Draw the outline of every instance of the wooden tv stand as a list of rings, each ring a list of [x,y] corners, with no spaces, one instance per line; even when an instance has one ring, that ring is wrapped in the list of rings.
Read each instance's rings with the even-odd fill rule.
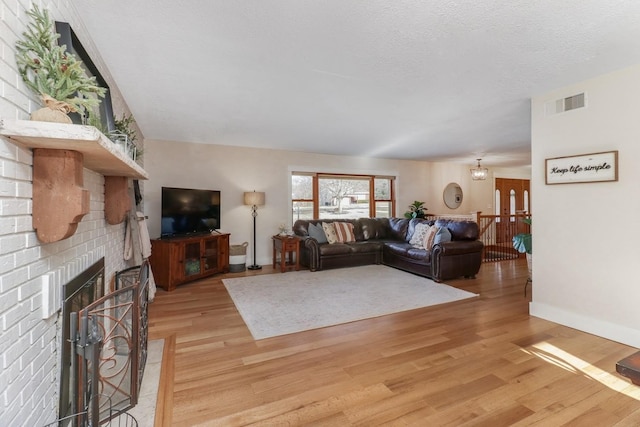
[[[156,239],[152,240],[152,253],[150,259],[151,266],[154,276],[157,285],[167,291],[172,291],[179,285],[219,273],[225,273],[229,271],[229,233],[214,233],[211,234],[183,237]]]

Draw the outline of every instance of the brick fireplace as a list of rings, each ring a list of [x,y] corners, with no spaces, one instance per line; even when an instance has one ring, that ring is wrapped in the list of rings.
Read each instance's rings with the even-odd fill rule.
[[[109,287],[115,279],[115,272],[129,267],[122,258],[124,225],[110,226],[105,223],[102,209],[104,181],[102,175],[84,170],[84,181],[91,194],[91,211],[80,223],[78,232],[72,238],[41,246],[32,230],[29,212],[29,167],[30,156],[27,150],[11,146],[13,156],[17,159],[12,166],[16,170],[25,170],[24,178],[15,181],[16,194],[9,207],[16,212],[10,218],[13,222],[11,232],[0,236],[0,258],[1,272],[0,311],[5,327],[0,336],[0,349],[4,362],[0,376],[0,425],[44,425],[56,417],[58,413],[60,368],[58,359],[62,340],[61,334],[60,311],[52,311],[51,315],[44,314],[48,303],[44,301],[46,288],[61,290],[64,285],[101,258],[105,259],[105,286]],[[6,224],[6,215],[0,222]],[[4,164],[10,163],[5,159]]]
[[[56,296],[61,299],[62,287],[99,260],[104,259],[104,286],[106,291],[114,287],[116,273],[134,264],[123,261],[124,243],[124,224],[110,225],[105,221],[104,205],[105,179],[102,174],[86,169],[82,170],[83,185],[90,193],[89,213],[83,217],[74,236],[58,242],[43,244],[37,238],[32,225],[33,163],[33,150],[16,145],[0,135],[0,321],[2,325],[0,334],[0,426],[43,426],[57,419],[60,394],[62,331],[61,313],[55,305]],[[13,42],[5,44],[3,60],[8,66],[0,78],[4,91],[0,101],[0,119],[28,119],[30,112],[38,106],[37,98],[22,84],[13,60]],[[128,110],[103,60],[85,30],[72,1],[43,3],[54,19],[67,22],[73,27],[88,53],[109,84],[115,111],[119,114]],[[24,12],[29,5],[18,2],[4,10],[0,23],[0,31],[16,39],[25,30],[28,18]]]
[[[29,150],[15,146],[0,138],[0,163],[4,171],[13,170],[14,179],[2,179],[3,184],[9,180],[13,185],[1,187],[13,191],[10,198],[3,198],[0,219],[0,317],[4,326],[0,336],[0,354],[3,364],[0,373],[0,425],[31,426],[45,425],[58,418],[59,393],[62,370],[59,359],[62,347],[62,332],[61,311],[51,305],[49,296],[61,295],[63,286],[99,260],[104,259],[105,276],[103,284],[106,290],[114,288],[115,273],[130,266],[123,260],[124,244],[124,224],[108,225],[104,218],[104,180],[103,175],[84,169],[84,187],[90,190],[90,212],[82,220],[75,235],[57,243],[40,244],[31,226],[30,207],[30,172],[31,154]]]

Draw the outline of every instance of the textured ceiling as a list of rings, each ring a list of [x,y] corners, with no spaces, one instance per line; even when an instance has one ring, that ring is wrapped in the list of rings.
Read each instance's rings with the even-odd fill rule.
[[[445,1],[439,0],[394,1],[380,0],[253,0],[84,0],[73,2],[146,138],[390,158],[462,161],[471,164],[480,156],[487,165],[518,166],[530,163],[530,98],[541,93],[640,62],[640,1],[590,0]]]

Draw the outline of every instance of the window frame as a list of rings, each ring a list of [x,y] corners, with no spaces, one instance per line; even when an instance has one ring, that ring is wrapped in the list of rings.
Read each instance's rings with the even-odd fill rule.
[[[295,223],[293,206],[297,203],[312,203],[313,219],[319,219],[320,209],[320,204],[319,183],[320,179],[344,179],[367,180],[369,184],[369,217],[373,218],[376,217],[376,205],[379,203],[389,203],[391,207],[389,214],[390,217],[394,217],[396,210],[395,190],[396,177],[389,175],[363,174],[337,173],[315,172],[293,171],[290,174],[290,185],[292,180],[293,176],[312,176],[312,199],[300,198],[293,198],[293,187],[290,196],[292,210],[291,219]],[[389,180],[389,198],[381,199],[376,198],[375,189],[375,179],[385,179]]]

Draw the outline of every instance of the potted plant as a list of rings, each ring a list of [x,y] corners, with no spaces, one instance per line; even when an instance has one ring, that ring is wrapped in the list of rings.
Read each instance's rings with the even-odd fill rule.
[[[532,236],[530,232],[525,233],[519,233],[513,236],[512,241],[514,249],[520,253],[525,253],[526,255],[527,262],[529,274],[529,279],[533,278],[532,277]],[[531,218],[526,218],[522,220],[525,224],[531,225]]]
[[[82,66],[82,62],[78,60],[72,52],[67,52],[65,45],[59,47],[56,40],[61,36],[54,31],[54,27],[47,10],[39,8],[35,3],[32,9],[27,13],[32,20],[23,34],[24,40],[16,41],[16,60],[19,72],[27,87],[40,96],[45,107],[32,113],[31,120],[49,121],[71,123],[71,119],[66,115],[71,112],[79,112],[82,116],[86,116],[86,110],[98,106],[101,102],[99,98],[105,96],[105,89],[97,85],[95,77],[89,77]]]
[[[115,126],[115,132],[111,135],[116,137],[116,139],[120,137],[125,137],[131,147],[131,156],[133,160],[140,159],[144,151],[136,145],[137,133],[134,127],[135,121],[132,114],[129,115],[123,114],[121,119],[115,118],[114,122]]]
[[[416,218],[424,218],[425,216],[425,212],[427,209],[424,205],[425,202],[415,201],[413,203],[409,205],[409,211],[405,212],[404,216],[409,219]]]

